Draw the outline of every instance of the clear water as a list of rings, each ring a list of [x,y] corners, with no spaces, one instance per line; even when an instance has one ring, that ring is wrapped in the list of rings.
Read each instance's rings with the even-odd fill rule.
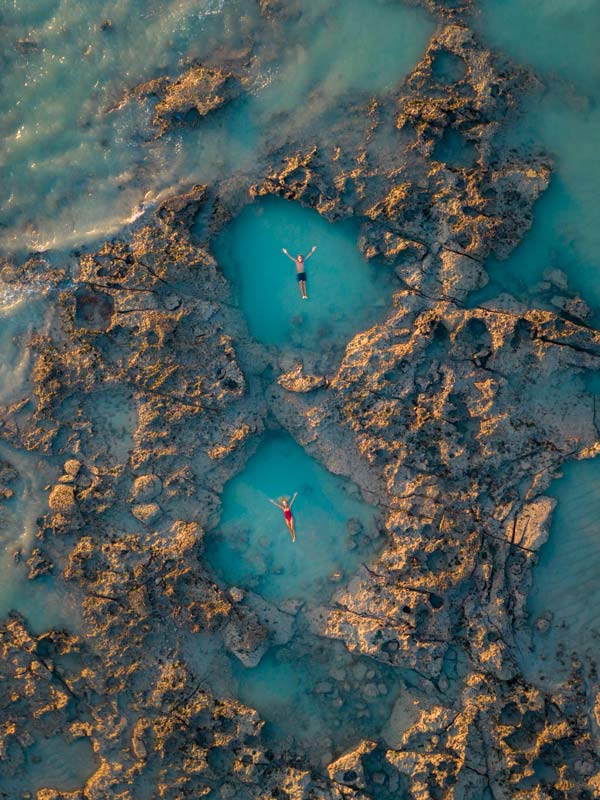
[[[4,45],[1,57],[3,113],[0,123],[0,249],[17,258],[30,249],[69,248],[118,231],[179,186],[256,173],[262,155],[286,142],[313,140],[352,103],[398,83],[422,56],[435,23],[424,11],[399,2],[357,0],[289,0],[274,22],[260,17],[258,3],[241,0],[116,0],[110,4],[83,0],[14,0],[0,11]],[[527,97],[522,115],[498,139],[498,148],[547,149],[557,165],[551,187],[535,206],[533,228],[508,262],[490,262],[489,298],[502,287],[532,303],[536,285],[548,267],[565,270],[571,287],[600,311],[599,161],[596,154],[600,119],[600,5],[593,0],[481,0],[477,24],[485,39],[538,71],[545,87]],[[213,568],[224,583],[250,588],[278,603],[293,598],[309,604],[320,602],[377,549],[377,518],[351,484],[326,472],[290,439],[270,436],[224,491],[222,521],[207,538],[207,553]],[[216,249],[256,339],[281,348],[336,348],[385,313],[392,288],[384,267],[363,262],[356,247],[356,230],[351,223],[330,226],[314,213],[273,199],[250,206],[225,232]],[[232,693],[259,709],[272,741],[307,750],[319,764],[362,737],[383,737],[393,748],[402,729],[402,683],[398,675],[350,656],[340,644],[303,640],[270,650],[253,670],[230,661]],[[551,631],[533,637],[539,663],[554,671],[573,649],[596,653],[598,464],[586,462],[567,466],[564,477],[554,488],[559,501],[551,536],[534,571],[531,617],[552,611]],[[21,611],[34,631],[79,625],[68,594],[57,577],[28,581],[24,564],[15,562],[14,553],[35,545],[36,520],[47,509],[47,486],[57,479],[59,466],[1,444],[0,458],[15,466],[14,495],[0,502],[0,619],[11,607]],[[209,61],[227,58],[244,76],[244,93],[227,107],[204,119],[197,128],[181,128],[157,140],[149,106],[122,101],[128,88],[162,74],[175,76],[194,59]],[[32,362],[29,337],[53,324],[53,297],[38,286],[32,293],[0,285],[0,406],[26,394]],[[49,786],[67,792],[82,786],[96,766],[89,743],[37,738],[27,757],[27,783],[20,782],[13,792]],[[85,402],[102,465],[111,468],[127,464],[137,412],[131,397],[109,392],[91,394]],[[314,243],[319,248],[308,264],[310,300],[301,302],[292,265],[279,250],[305,251]],[[297,542],[292,544],[280,514],[267,499],[296,491]],[[447,136],[435,156],[452,164],[469,163],[470,154],[459,139]],[[460,77],[465,66],[450,57],[440,56],[433,69],[448,81]],[[226,659],[204,642],[213,663]]]
[[[570,290],[579,295],[591,306],[596,324],[600,314],[600,230],[597,223],[600,213],[600,167],[596,152],[600,128],[600,55],[596,44],[600,30],[600,6],[592,0],[483,0],[477,25],[484,37],[519,62],[531,66],[539,76],[543,87],[531,93],[521,115],[500,138],[500,147],[547,152],[554,161],[554,173],[549,189],[536,204],[532,229],[506,262],[490,260],[486,265],[492,281],[483,291],[471,297],[471,303],[493,298],[502,289],[531,304],[552,302],[552,295],[561,293],[544,281],[546,270],[563,270]],[[521,664],[527,674],[546,685],[568,676],[572,652],[585,653],[596,661],[600,655],[600,620],[596,612],[598,605],[598,570],[600,555],[600,462],[596,460],[567,464],[563,476],[548,492],[558,499],[549,540],[541,550],[539,564],[533,569],[533,588],[529,603],[532,621],[547,615],[552,621],[550,629],[544,633],[534,628],[534,654],[523,647]],[[590,390],[595,390],[594,380],[587,383]]]
[[[329,473],[288,436],[275,434],[268,436],[240,473],[225,486],[222,498],[223,509],[218,527],[207,537],[205,555],[216,574],[229,585],[252,589],[270,600],[281,602],[292,598],[312,605],[331,595],[341,580],[351,575],[360,562],[372,554],[379,534],[377,515],[373,509],[359,498],[357,489],[346,480]],[[284,521],[282,512],[269,503],[269,498],[291,497],[295,491],[299,493],[293,507],[297,539],[293,544]]]
[[[517,63],[530,65],[547,80],[571,80],[582,91],[597,91],[597,82],[600,75],[600,56],[597,45],[600,34],[600,13],[596,0],[480,0],[481,14],[479,28],[494,46],[510,55]]]
[[[600,133],[600,56],[596,44],[600,31],[600,5],[593,0],[537,0],[484,0],[478,25],[484,37],[494,45],[505,50],[520,63],[529,65],[537,70],[543,83],[543,90],[532,92],[522,114],[500,138],[501,147],[548,152],[555,162],[555,169],[549,189],[536,204],[532,229],[506,262],[490,261],[486,266],[493,281],[476,300],[490,298],[502,288],[521,298],[529,297],[547,269],[561,269],[567,274],[570,287],[587,301],[598,315],[600,308],[600,230],[597,223],[600,212],[600,163],[597,157],[597,144]]]
[[[29,290],[23,290],[9,284],[0,282],[0,405],[8,405],[27,396],[27,388],[32,356],[29,345],[33,333],[43,333],[48,330],[53,316],[53,309],[40,287],[33,287]]]
[[[558,500],[548,541],[542,548],[538,565],[534,569],[534,581],[528,607],[534,621],[542,615],[551,614],[551,627],[547,633],[537,633],[534,639],[537,653],[547,663],[537,667],[548,677],[565,672],[556,658],[557,652],[562,655],[564,665],[569,665],[572,652],[587,652],[595,661],[600,660],[600,584],[598,577],[600,570],[600,458],[568,463],[563,470],[563,477],[556,481],[548,492]]]
[[[53,789],[63,792],[71,792],[83,788],[86,782],[99,766],[99,761],[95,755],[90,740],[84,737],[70,742],[59,735],[46,738],[36,737],[36,742],[24,751],[26,769],[24,775],[16,779],[2,776],[2,770],[0,766],[0,786],[4,789],[12,792],[11,797],[21,797],[23,791],[36,792],[42,789]]]
[[[358,229],[351,221],[331,225],[316,212],[280,198],[266,198],[245,209],[222,233],[215,243],[215,254],[220,265],[234,286],[251,335],[261,342],[286,349],[307,348],[322,351],[345,344],[353,334],[371,325],[384,314],[391,301],[392,279],[389,269],[384,265],[366,261],[357,249]],[[282,252],[283,246],[294,256],[308,253],[314,244],[318,249],[306,263],[308,301],[302,299],[297,282],[295,265]]]
[[[11,472],[2,471],[11,478],[1,482],[3,487],[9,489],[12,495],[0,499],[0,621],[12,610],[17,611],[25,617],[28,627],[36,634],[52,628],[65,628],[72,631],[79,629],[80,615],[75,602],[60,579],[56,579],[51,575],[45,575],[32,580],[27,578],[28,568],[25,562],[36,543],[37,522],[48,510],[48,493],[45,487],[56,481],[59,471],[37,454],[18,451],[0,442],[0,467],[8,465]]]
[[[255,668],[246,668],[236,661],[232,664],[234,693],[244,702],[255,708],[266,722],[264,733],[267,741],[277,748],[307,752],[315,762],[325,765],[342,752],[366,738],[385,740],[385,730],[398,695],[407,689],[397,671],[369,659],[352,657],[343,646],[331,641],[311,640],[272,649]]]
[[[267,35],[256,35],[266,29],[257,3],[235,0],[121,0],[111,3],[16,0],[2,8],[3,53],[0,179],[2,183],[0,245],[13,250],[71,246],[113,231],[157,202],[163,193],[182,183],[205,181],[254,166],[257,146],[283,141],[347,92],[374,93],[400,80],[423,53],[434,23],[423,11],[378,0],[369,5],[369,26],[364,26],[362,0],[317,0],[308,5],[297,0],[286,3],[289,25],[272,24]],[[174,76],[195,59],[206,63],[225,56],[241,69],[247,79],[245,99],[203,121],[201,133],[182,129],[157,141],[149,109],[132,101],[118,107],[128,88],[160,75]]]

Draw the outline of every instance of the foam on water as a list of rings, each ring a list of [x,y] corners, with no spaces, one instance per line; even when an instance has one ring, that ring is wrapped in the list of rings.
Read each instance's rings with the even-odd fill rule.
[[[376,0],[369,7],[369,26],[364,26],[364,8],[360,0],[318,0],[308,5],[294,0],[285,6],[290,25],[271,27],[267,37],[258,4],[237,0],[118,0],[106,7],[90,0],[75,3],[21,2],[17,0],[2,12],[4,47],[3,70],[4,114],[0,121],[2,198],[0,208],[6,226],[0,235],[0,245],[14,249],[62,247],[97,238],[140,216],[172,188],[190,181],[207,181],[253,165],[259,140],[282,140],[345,92],[376,92],[401,79],[422,53],[433,27],[425,12]],[[253,46],[245,99],[201,122],[201,130],[182,130],[157,141],[147,112],[130,102],[114,110],[128,88],[159,75],[175,76],[193,61],[219,60],[219,52],[237,57]]]
[[[375,510],[360,500],[356,487],[326,470],[287,435],[274,434],[267,437],[241,473],[226,485],[222,498],[222,513],[217,529],[207,537],[206,556],[216,573],[229,584],[252,589],[272,600],[281,601],[292,598],[312,605],[332,594],[338,582],[353,573],[360,562],[372,554],[379,533]],[[298,496],[293,507],[297,537],[296,543],[292,543],[281,511],[269,503],[269,498],[290,497],[297,490]]]
[[[33,332],[42,333],[48,330],[53,316],[53,309],[44,296],[45,288],[36,285],[20,287],[0,283],[0,405],[8,405],[26,394],[26,386],[31,364],[31,353],[29,345]]]
[[[357,249],[358,230],[352,222],[330,224],[315,211],[279,198],[267,198],[247,207],[220,235],[215,244],[215,254],[220,265],[233,284],[246,317],[251,335],[261,342],[287,349],[302,347],[321,351],[345,344],[352,335],[368,327],[384,315],[385,309],[390,305],[393,281],[390,271],[384,265],[366,261]],[[309,300],[302,300],[297,283],[295,266],[281,251],[285,246],[292,255],[308,252],[314,244],[317,252],[306,262]]]

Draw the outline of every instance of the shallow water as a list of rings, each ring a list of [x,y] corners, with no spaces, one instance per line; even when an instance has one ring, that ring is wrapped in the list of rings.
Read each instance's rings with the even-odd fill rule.
[[[29,628],[36,634],[53,627],[78,630],[80,617],[75,603],[62,584],[58,584],[50,574],[31,580],[27,578],[28,569],[25,562],[36,543],[35,535],[38,528],[37,520],[48,511],[48,493],[45,487],[56,481],[59,471],[45,459],[35,454],[17,451],[0,442],[0,468],[4,477],[0,482],[3,492],[0,496],[0,621],[12,610],[17,611],[25,617]]]
[[[564,475],[546,492],[558,500],[548,541],[542,548],[538,564],[533,571],[533,585],[528,606],[533,621],[544,615],[551,614],[551,627],[547,633],[535,633],[534,640],[537,655],[546,663],[537,664],[538,668],[550,678],[564,671],[556,660],[557,651],[561,654],[565,664],[569,665],[571,653],[587,651],[591,658],[600,662],[600,582],[597,577],[600,572],[600,458],[568,463],[563,470]]]
[[[4,48],[2,85],[5,110],[0,125],[1,150],[0,177],[3,187],[0,212],[7,227],[0,230],[0,244],[13,249],[67,247],[111,232],[158,201],[162,193],[184,183],[205,181],[252,166],[259,141],[283,138],[347,92],[376,92],[400,80],[423,53],[434,23],[423,11],[377,0],[369,6],[369,26],[364,26],[361,0],[318,0],[308,5],[292,0],[286,6],[290,24],[273,26],[265,37],[255,35],[266,28],[257,4],[241,0],[118,0],[107,5],[85,0],[77,3],[17,0],[2,10]],[[193,61],[208,62],[222,54],[247,65],[246,98],[201,122],[201,131],[182,129],[157,141],[149,112],[133,101],[113,111],[129,88],[160,75],[174,76]]]
[[[83,788],[86,782],[97,769],[99,764],[89,739],[83,738],[68,742],[59,735],[47,738],[36,737],[36,742],[25,750],[26,774],[24,781],[20,779],[17,785],[14,779],[6,778],[2,779],[0,787],[13,791],[13,797],[21,797],[23,791],[36,792],[43,788],[55,789],[62,792],[71,792]],[[2,775],[0,767],[0,779]]]
[[[597,91],[597,82],[600,75],[600,57],[597,44],[600,33],[600,15],[597,0],[482,0],[479,4],[481,11],[479,27],[492,44],[509,54],[517,63],[530,65],[546,79],[572,81],[582,90]]]
[[[0,283],[0,405],[8,405],[27,395],[27,380],[30,372],[32,355],[29,344],[34,333],[43,333],[48,330],[53,316],[53,309],[48,297],[44,297],[44,288],[36,286],[20,290],[12,286]]]
[[[360,499],[357,488],[347,481],[328,472],[288,436],[273,434],[266,438],[241,472],[226,485],[222,497],[222,513],[218,526],[206,539],[206,558],[217,574],[230,585],[252,589],[267,598],[278,602],[294,598],[308,604],[317,603],[331,595],[341,580],[352,574],[360,562],[373,553],[379,535],[376,511]],[[293,544],[285,524],[282,512],[269,503],[269,498],[291,497],[295,491],[299,493],[293,507],[297,539]]]
[[[529,65],[537,71],[544,87],[531,93],[523,112],[499,138],[501,148],[525,147],[529,151],[543,150],[551,156],[555,166],[550,188],[535,205],[532,229],[506,262],[491,260],[485,265],[493,282],[476,299],[490,299],[500,288],[527,300],[547,269],[561,269],[567,274],[569,285],[589,303],[597,315],[600,310],[600,230],[597,223],[600,212],[600,163],[597,157],[597,144],[600,133],[600,58],[596,44],[600,31],[600,6],[593,0],[548,0],[533,3],[526,0],[484,0],[478,25],[484,37],[493,44],[504,49],[520,63]]]
[[[344,345],[352,335],[369,326],[382,317],[390,304],[393,284],[389,269],[384,265],[366,261],[357,249],[358,229],[351,221],[331,225],[315,211],[279,198],[267,198],[249,206],[221,233],[215,244],[215,254],[220,265],[232,283],[247,321],[250,334],[259,341],[286,349],[308,348],[321,351]],[[283,246],[294,256],[308,253],[314,244],[317,251],[306,262],[308,300],[302,300],[297,283],[295,265],[282,252]]]
[[[267,742],[278,748],[307,752],[317,763],[326,764],[334,757],[364,739],[384,739],[386,726],[399,693],[406,689],[397,671],[366,658],[354,658],[339,642],[314,640],[271,649],[256,668],[245,668],[236,660],[232,665],[234,685],[238,698],[255,708],[266,722],[264,733]]]
[[[286,0],[283,23],[259,18],[258,3],[245,0],[116,0],[112,4],[65,0],[15,0],[1,8],[3,116],[0,120],[0,248],[18,257],[30,249],[76,247],[121,229],[178,187],[253,171],[259,154],[305,134],[316,141],[323,126],[337,119],[347,105],[397,84],[422,56],[435,24],[425,11],[387,0],[358,0]],[[482,0],[477,24],[485,38],[538,71],[545,87],[527,97],[522,115],[498,139],[498,148],[545,149],[556,161],[551,187],[535,206],[533,228],[509,261],[487,263],[492,278],[486,297],[504,288],[531,303],[546,268],[564,269],[571,286],[600,312],[599,162],[596,151],[600,126],[599,4],[594,0]],[[277,603],[292,599],[311,605],[327,599],[378,546],[378,518],[350,483],[330,474],[289,438],[271,435],[225,489],[221,522],[206,538],[206,552],[216,575],[226,584],[252,589]],[[361,259],[352,222],[331,226],[316,214],[284,201],[272,200],[252,204],[225,231],[215,250],[257,340],[285,349],[336,348],[384,314],[393,288],[385,267]],[[382,737],[390,748],[398,745],[404,722],[401,703],[404,685],[397,672],[350,655],[337,643],[300,641],[269,650],[256,668],[248,669],[232,658],[223,687],[257,708],[267,722],[266,739],[309,753],[318,765],[364,737]],[[557,671],[557,647],[565,664],[572,649],[597,654],[599,461],[569,465],[552,490],[560,500],[551,534],[536,568],[530,607],[532,618],[551,610],[554,622],[548,634],[535,633],[536,670]],[[23,613],[34,632],[57,626],[77,629],[79,621],[63,584],[49,576],[28,582],[24,563],[15,562],[14,553],[33,547],[38,517],[47,510],[47,486],[56,480],[59,468],[1,445],[0,458],[15,466],[14,495],[0,501],[0,620],[11,607]],[[243,96],[191,128],[181,128],[157,140],[149,108],[132,101],[119,106],[127,89],[161,74],[175,76],[194,60],[229,57],[247,77]],[[21,293],[0,285],[0,405],[26,394],[32,361],[29,337],[52,323],[52,297],[41,287]],[[96,767],[89,742],[37,741],[28,754],[28,783],[14,792],[49,786],[68,792],[81,786]],[[91,394],[85,404],[104,468],[122,467],[128,460],[138,413],[131,396],[108,391]],[[316,243],[318,250],[308,264],[310,300],[300,300],[293,266],[280,251],[304,252]],[[296,491],[297,544],[292,544],[280,513],[267,500]],[[471,156],[459,138],[445,136],[434,156],[451,164],[468,164]],[[448,56],[439,56],[433,70],[449,82],[460,77],[465,66]],[[198,655],[202,678],[226,659],[211,643]],[[448,657],[448,670],[461,673]]]

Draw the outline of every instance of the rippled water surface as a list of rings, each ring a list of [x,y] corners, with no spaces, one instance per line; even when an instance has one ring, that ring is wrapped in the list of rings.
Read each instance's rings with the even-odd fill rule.
[[[207,181],[241,169],[250,169],[262,141],[283,140],[350,91],[355,96],[381,90],[401,80],[423,53],[434,24],[424,12],[383,0],[370,3],[368,27],[363,24],[364,5],[358,0],[317,0],[309,4],[294,0],[286,4],[287,24],[271,23],[259,17],[258,3],[239,0],[119,0],[114,2],[18,0],[2,8],[3,58],[0,177],[3,187],[0,210],[6,228],[0,229],[0,246],[41,249],[73,245],[115,229],[156,202],[163,192],[190,181]],[[212,60],[226,60],[248,80],[246,98],[203,122],[202,132],[182,130],[157,140],[150,109],[133,101],[120,105],[129,88],[160,75],[174,77],[193,62]]]
[[[20,260],[30,251],[51,249],[59,262],[69,250],[115,234],[151,210],[163,197],[188,184],[254,176],[260,158],[287,143],[313,142],[355,104],[398,85],[423,55],[437,22],[423,8],[396,0],[284,0],[279,14],[261,16],[255,0],[14,0],[0,5],[2,113],[0,117],[0,256]],[[600,319],[600,3],[596,0],[479,0],[471,21],[484,41],[536,72],[538,79],[516,117],[494,138],[498,153],[526,160],[529,153],[544,153],[554,167],[550,188],[535,205],[531,231],[506,261],[489,260],[490,285],[470,301],[490,300],[502,289],[533,306],[545,290],[538,285],[557,269]],[[379,519],[352,483],[329,473],[288,436],[269,434],[243,468],[224,488],[220,522],[206,537],[206,556],[217,581],[259,594],[302,618],[303,609],[327,600],[379,546]],[[364,261],[357,248],[357,227],[351,220],[331,225],[314,212],[282,199],[253,202],[211,242],[254,339],[288,355],[306,349],[335,351],[386,313],[394,286],[384,267]],[[351,656],[342,645],[295,635],[291,641],[271,647],[251,669],[217,649],[212,636],[181,644],[200,679],[226,664],[220,688],[255,706],[266,721],[266,739],[309,752],[318,766],[363,737],[383,738],[389,747],[399,747],[406,722],[399,674]],[[569,464],[550,491],[559,500],[549,539],[536,566],[529,608],[533,620],[550,619],[549,630],[536,629],[533,641],[537,677],[568,666],[571,651],[599,653],[600,460]],[[81,623],[58,573],[28,580],[28,561],[41,517],[48,511],[48,491],[61,474],[61,462],[14,448],[7,433],[0,441],[0,619],[13,609],[23,614],[33,632],[61,626],[76,631]],[[32,338],[55,324],[57,297],[41,285],[18,287],[0,281],[0,407],[27,400],[31,392]],[[132,87],[161,75],[173,78],[198,62],[224,65],[240,78],[243,92],[225,108],[161,136],[152,121],[153,104],[131,98]],[[37,737],[25,754],[29,783],[8,788],[15,795],[47,787],[68,792],[81,788],[97,764],[89,742]],[[133,394],[112,392],[108,384],[81,402],[99,446],[98,465],[109,472],[127,468],[139,412]],[[473,157],[451,133],[441,138],[433,156],[453,166],[470,166]],[[280,251],[307,252],[313,244],[318,249],[307,265],[309,300],[300,299],[293,266]],[[268,502],[295,493],[296,543],[292,543],[280,512]],[[448,83],[460,78],[465,65],[441,55],[433,70]],[[398,145],[392,121],[383,146]]]

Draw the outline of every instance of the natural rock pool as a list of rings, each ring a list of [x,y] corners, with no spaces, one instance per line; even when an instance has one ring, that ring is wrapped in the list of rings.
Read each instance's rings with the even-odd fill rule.
[[[288,436],[274,433],[267,436],[239,475],[230,480],[223,490],[221,518],[217,527],[206,539],[206,558],[217,574],[230,585],[253,590],[273,601],[295,600],[302,604],[314,605],[331,595],[339,583],[350,577],[360,562],[374,553],[380,538],[378,513],[361,499],[358,489],[345,479],[331,474]],[[282,512],[269,503],[269,499],[291,498],[294,492],[299,492],[293,507],[297,538],[294,544],[285,525]]]
[[[311,638],[273,649],[265,655],[257,667],[247,668],[237,662],[233,662],[233,677],[236,696],[257,710],[266,721],[265,735],[272,746],[290,751],[299,750],[309,753],[313,762],[324,766],[346,749],[357,745],[363,738],[385,740],[385,727],[389,720],[399,693],[404,691],[405,685],[397,671],[365,659],[351,656],[345,648],[334,642],[323,642]],[[397,714],[394,723],[397,728],[402,724]]]
[[[323,351],[344,345],[352,335],[381,318],[390,304],[394,284],[389,268],[384,265],[366,261],[357,248],[358,229],[351,221],[330,224],[315,211],[278,198],[266,198],[248,207],[221,232],[215,244],[215,255],[224,272],[232,283],[252,336],[264,344],[275,345],[285,351],[305,349]],[[308,300],[303,300],[298,289],[295,266],[281,251],[285,247],[293,257],[307,254],[315,244],[318,248],[306,264]]]
[[[62,793],[72,792],[82,789],[89,778],[99,766],[89,739],[84,737],[70,741],[56,735],[40,738],[24,750],[23,756],[26,766],[26,781],[10,779],[3,780],[2,788],[13,792],[13,797],[24,797],[27,792],[36,793],[41,789],[52,789]]]
[[[597,130],[600,123],[600,67],[595,48],[590,44],[600,34],[600,23],[596,6],[586,0],[535,4],[522,0],[484,0],[477,24],[483,35],[497,47],[505,48],[512,57],[537,69],[541,82],[532,99],[519,116],[499,137],[500,146],[514,152],[523,147],[533,150],[543,148],[554,162],[554,172],[549,189],[535,206],[531,230],[507,261],[490,260],[486,266],[492,281],[481,296],[489,298],[500,291],[507,291],[518,297],[532,296],[538,303],[542,294],[550,304],[554,287],[541,285],[545,274],[559,269],[565,274],[569,287],[586,301],[597,316],[600,308],[600,284],[598,280],[598,262],[600,258],[600,233],[598,229],[600,168],[596,153]],[[570,57],[572,42],[576,42],[579,55],[576,59]]]

